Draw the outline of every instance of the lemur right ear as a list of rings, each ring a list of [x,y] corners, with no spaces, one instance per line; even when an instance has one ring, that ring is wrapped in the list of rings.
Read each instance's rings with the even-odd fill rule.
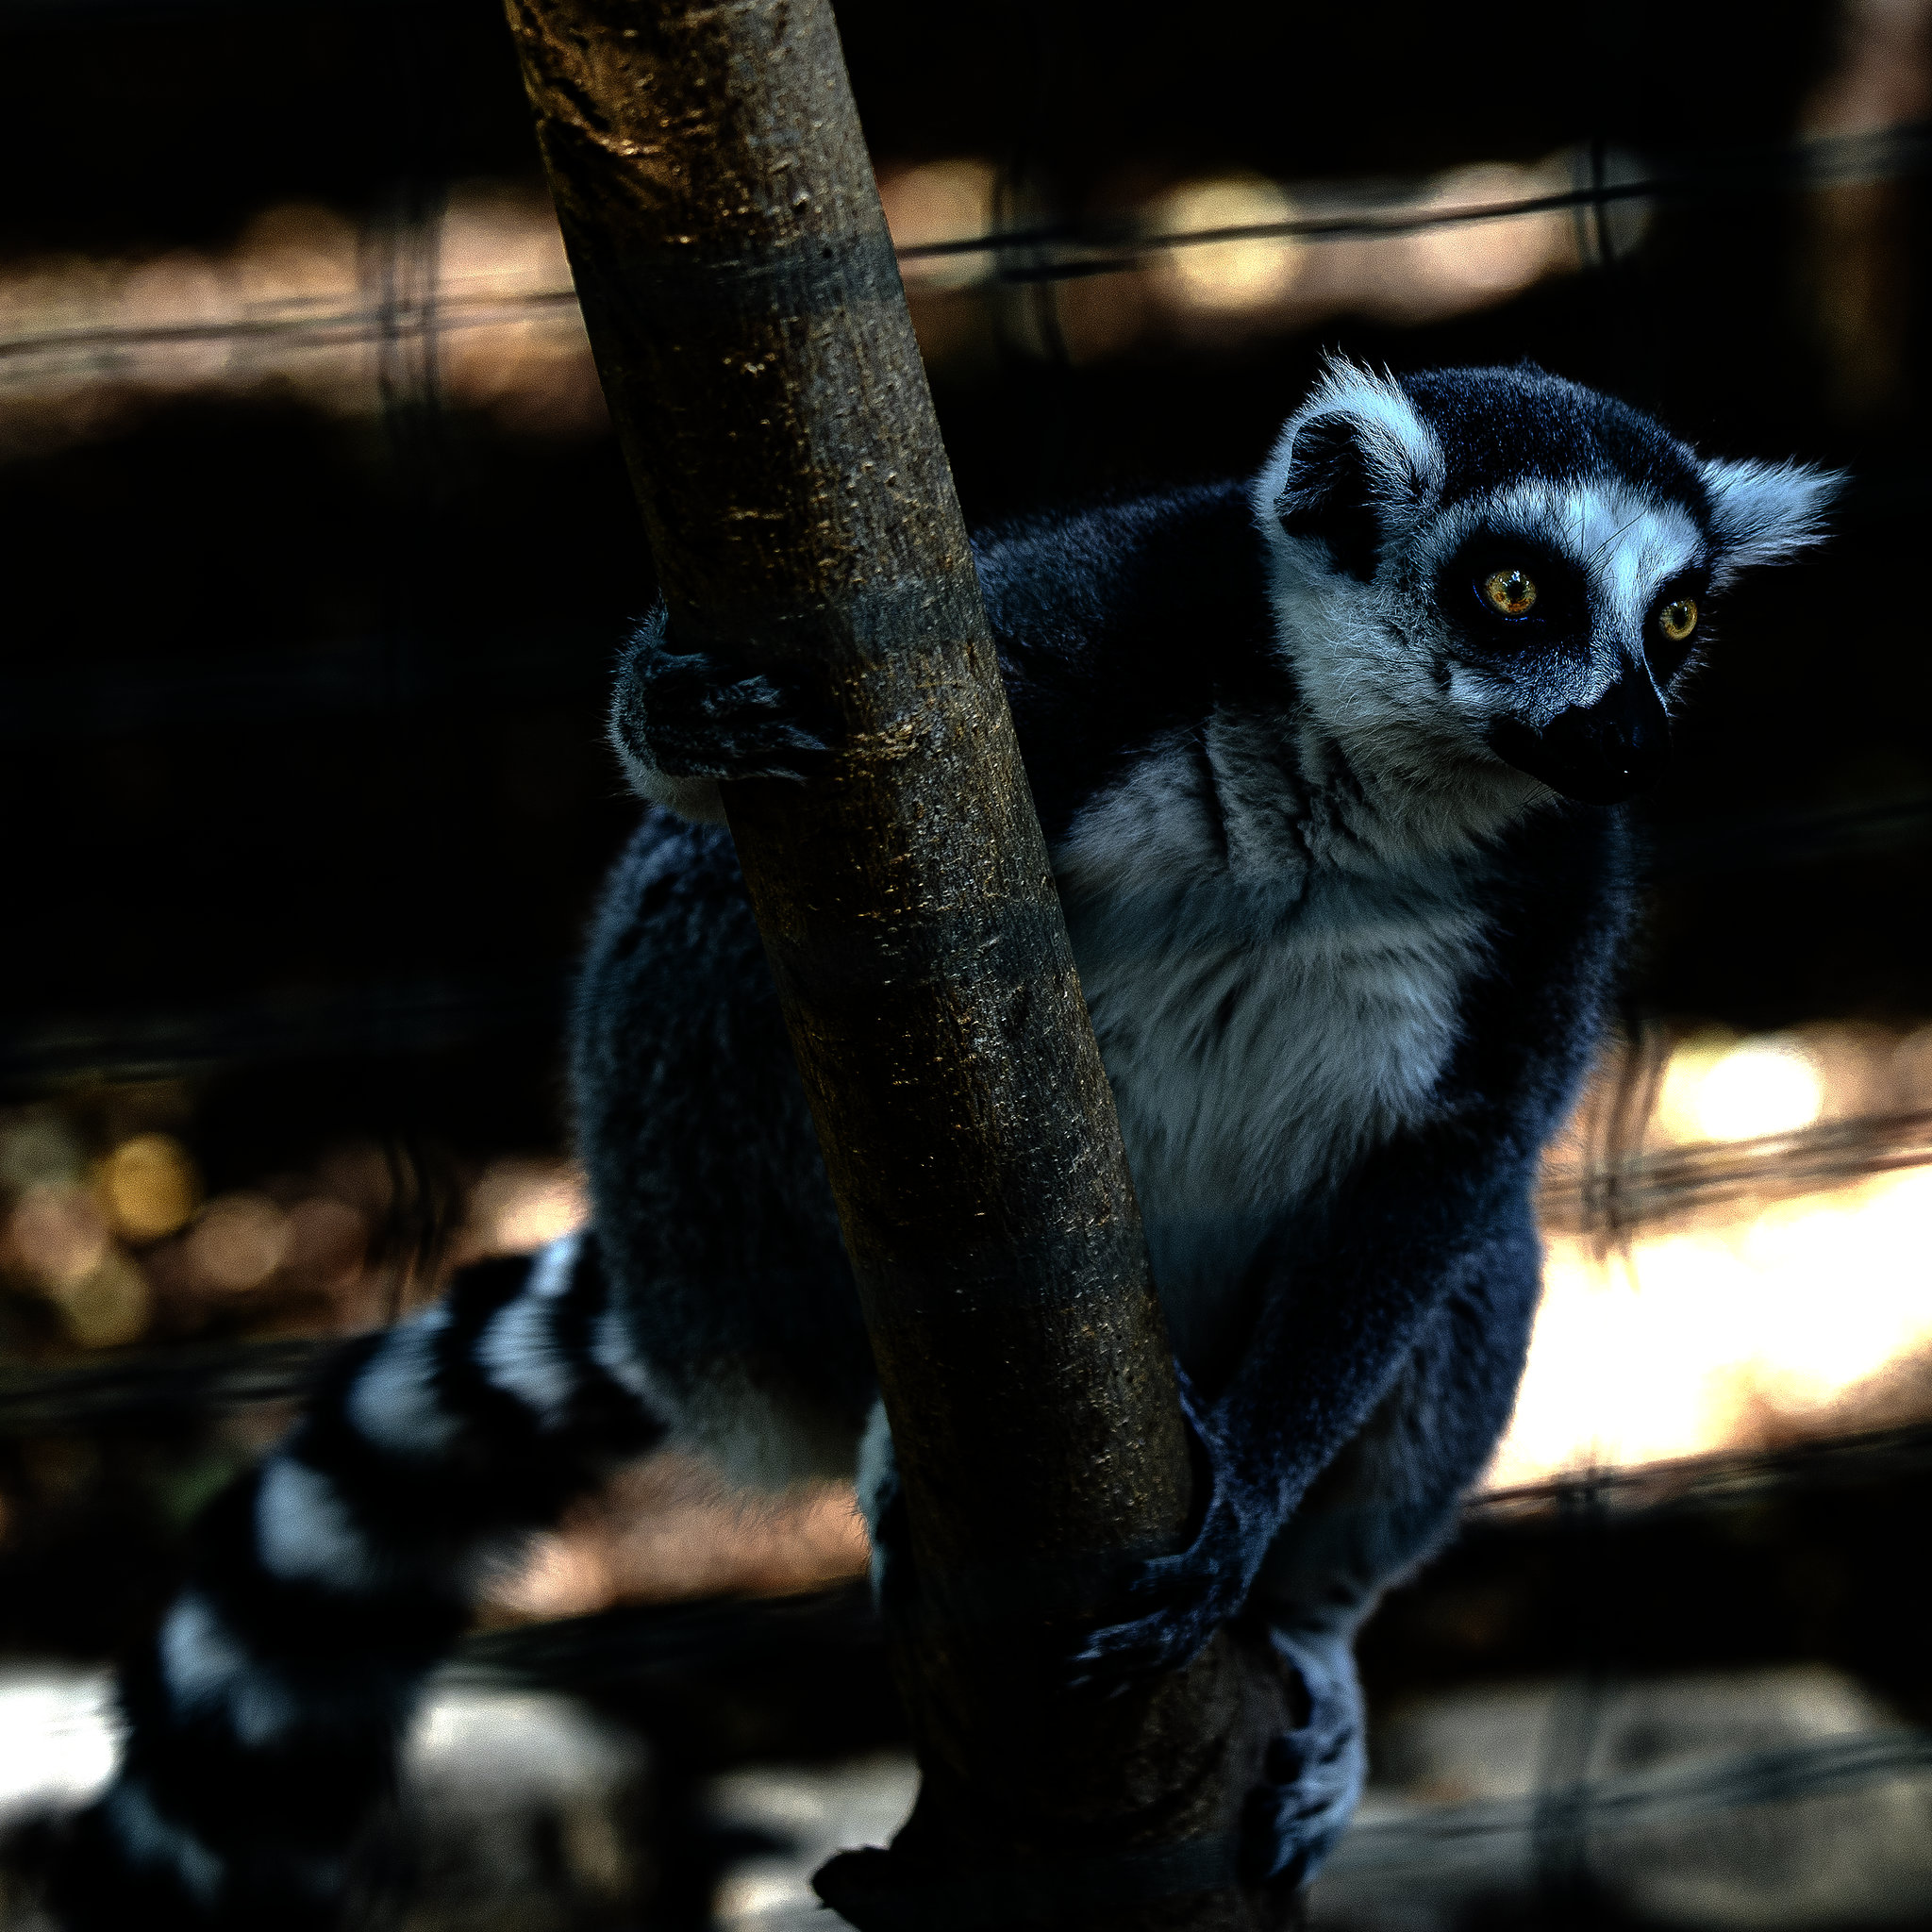
[[[1292,432],[1288,475],[1274,506],[1276,518],[1290,537],[1316,539],[1326,543],[1337,567],[1364,583],[1374,579],[1384,534],[1377,508],[1375,481],[1355,421],[1339,413],[1301,423]]]
[[[1310,399],[1287,426],[1260,477],[1260,499],[1291,538],[1318,540],[1326,545],[1337,568],[1365,583],[1373,578],[1392,523],[1423,494],[1441,461],[1435,440],[1396,381],[1338,358],[1330,362]]]

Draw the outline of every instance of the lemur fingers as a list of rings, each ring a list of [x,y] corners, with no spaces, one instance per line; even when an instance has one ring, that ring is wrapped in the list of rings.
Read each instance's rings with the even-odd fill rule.
[[[569,1237],[529,1261],[492,1262],[465,1273],[438,1307],[349,1351],[286,1444],[216,1500],[196,1529],[190,1581],[121,1683],[129,1738],[115,1783],[81,1822],[57,1896],[70,1927],[170,1924],[197,1926],[328,1925],[338,1910],[350,1843],[391,1779],[397,1739],[425,1676],[462,1628],[479,1574],[522,1535],[549,1524],[617,1457],[647,1450],[663,1437],[666,1416],[627,1341],[590,1237]]]
[[[752,673],[669,635],[667,615],[660,607],[631,639],[620,661],[609,723],[609,736],[639,791],[655,797],[660,779],[739,779],[762,775],[798,780],[822,769],[837,722],[804,692],[771,675]]]

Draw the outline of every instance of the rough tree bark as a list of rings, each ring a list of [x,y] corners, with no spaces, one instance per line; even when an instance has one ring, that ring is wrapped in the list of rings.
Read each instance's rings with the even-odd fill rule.
[[[1237,1881],[1233,1855],[1240,1807],[1282,1705],[1263,1646],[1225,1632],[1189,1672],[1108,1701],[1064,1694],[1050,1668],[1126,1553],[1174,1548],[1190,1510],[1189,1457],[1169,1353],[1108,1085],[1086,1012],[827,0],[505,0],[591,341],[676,630],[753,663],[812,667],[846,730],[831,775],[804,787],[755,781],[730,788],[730,821],[810,1101],[862,1299],[897,1451],[919,1582],[888,1628],[924,1774],[920,1807],[891,1853],[841,1857],[821,1876],[824,1893],[859,1925],[1263,1926],[1279,1904]]]

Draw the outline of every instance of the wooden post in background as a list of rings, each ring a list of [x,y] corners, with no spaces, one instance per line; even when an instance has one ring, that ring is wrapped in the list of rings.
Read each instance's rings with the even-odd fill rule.
[[[728,788],[731,824],[817,1124],[892,1424],[919,1580],[916,1613],[888,1627],[925,1777],[918,1812],[891,1857],[835,1860],[824,1890],[861,1925],[1263,1925],[1272,1907],[1233,1881],[1232,1837],[1280,1691],[1256,1653],[1224,1633],[1189,1672],[1108,1701],[1066,1696],[1043,1665],[1098,1603],[1110,1560],[1175,1547],[1189,1514],[1188,1454],[1170,1358],[1112,1106],[1023,772],[967,541],[826,0],[505,0],[591,338],[676,631],[719,651],[822,678],[846,733],[831,775],[803,787],[762,781]]]

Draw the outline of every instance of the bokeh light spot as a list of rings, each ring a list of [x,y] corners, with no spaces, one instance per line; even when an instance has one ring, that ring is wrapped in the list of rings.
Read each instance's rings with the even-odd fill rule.
[[[1716,1059],[1699,1080],[1695,1099],[1695,1118],[1705,1139],[1729,1141],[1796,1130],[1819,1119],[1825,1092],[1822,1070],[1800,1041],[1773,1036],[1746,1041]]]
[[[243,1292],[261,1286],[281,1265],[289,1245],[289,1217],[273,1200],[256,1193],[236,1193],[221,1197],[211,1203],[187,1240],[187,1258],[193,1273],[204,1284],[227,1292]]]
[[[116,1232],[135,1242],[153,1241],[175,1232],[191,1221],[199,1204],[200,1187],[193,1165],[180,1144],[170,1135],[150,1132],[124,1141],[103,1162],[98,1180],[99,1197]]]
[[[52,1290],[80,1282],[102,1264],[109,1245],[108,1231],[97,1205],[87,1191],[77,1186],[42,1183],[28,1188],[13,1208],[8,1228],[10,1252],[17,1265],[42,1287]]]
[[[971,240],[986,235],[992,226],[995,171],[990,162],[976,158],[958,158],[881,172],[877,185],[894,247],[904,248]],[[991,258],[986,253],[974,252],[914,258],[902,265],[907,283],[932,289],[964,287],[985,278]]]
[[[1286,297],[1296,279],[1305,245],[1290,237],[1257,235],[1190,244],[1174,250],[1168,262],[1189,303],[1211,309],[1240,310],[1272,306]],[[1164,233],[1190,234],[1264,226],[1292,219],[1295,207],[1280,185],[1260,178],[1226,177],[1190,184],[1168,193],[1156,211],[1155,227]]]
[[[153,1293],[145,1277],[124,1255],[111,1251],[91,1274],[55,1291],[54,1296],[72,1339],[83,1348],[119,1347],[136,1341],[146,1332],[152,1316]]]

